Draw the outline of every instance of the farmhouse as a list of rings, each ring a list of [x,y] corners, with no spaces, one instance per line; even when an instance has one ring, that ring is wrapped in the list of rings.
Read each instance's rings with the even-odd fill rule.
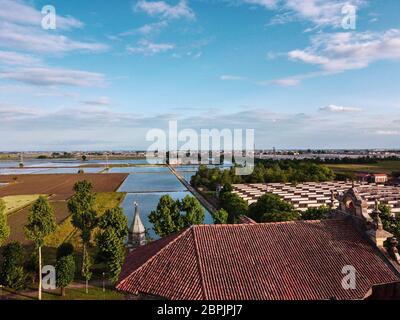
[[[388,175],[384,173],[372,173],[364,172],[360,172],[356,174],[356,176],[357,180],[361,182],[366,182],[379,184],[383,184],[387,182],[388,182]]]

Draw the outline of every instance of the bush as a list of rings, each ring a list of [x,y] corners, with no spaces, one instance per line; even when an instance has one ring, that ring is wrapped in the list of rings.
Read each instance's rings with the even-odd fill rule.
[[[61,288],[62,297],[63,296],[65,295],[65,287],[66,287],[73,281],[75,274],[75,261],[73,256],[71,255],[67,255],[69,256],[64,256],[58,259],[56,263],[56,277],[57,287]]]
[[[24,261],[24,254],[22,246],[18,242],[14,242],[9,244],[4,248],[3,253],[3,263],[1,267],[1,273],[0,275],[1,283],[5,286],[15,290],[20,290],[24,288],[26,283],[26,274],[23,267]]]
[[[249,212],[248,216],[255,221],[260,223],[267,222],[277,222],[297,220],[299,218],[299,214],[290,203],[286,202],[276,195],[271,193],[267,193],[259,198],[257,202],[252,204],[249,208]]]
[[[320,220],[328,218],[328,215],[331,209],[325,206],[322,206],[318,208],[310,208],[305,211],[306,212],[301,213],[301,219],[304,220]]]

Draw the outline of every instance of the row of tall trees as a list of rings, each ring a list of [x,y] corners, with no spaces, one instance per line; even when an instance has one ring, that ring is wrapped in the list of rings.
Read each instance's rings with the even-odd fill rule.
[[[335,175],[331,169],[323,165],[306,161],[304,162],[288,160],[274,161],[258,162],[255,166],[253,172],[247,176],[240,176],[236,175],[235,168],[227,169],[212,168],[202,165],[197,172],[191,179],[191,184],[197,188],[201,187],[210,190],[216,190],[217,186],[222,186],[226,184],[249,183],[285,183],[289,182],[294,183],[307,182],[319,182],[330,181],[334,179]]]
[[[103,263],[111,281],[117,281],[125,255],[124,241],[128,233],[128,221],[121,208],[117,207],[106,211],[100,218],[95,209],[95,195],[92,190],[92,185],[86,181],[80,181],[74,185],[74,194],[68,202],[68,207],[71,213],[73,226],[80,231],[82,243],[82,262],[80,268],[82,277],[86,280],[86,292],[88,292],[88,283],[92,276],[92,268],[93,260]],[[32,255],[36,261],[36,270],[38,274],[38,299],[42,299],[42,250],[46,237],[56,230],[56,222],[53,208],[46,197],[41,196],[33,203],[28,216],[28,222],[25,227],[25,237],[33,242],[37,255]],[[26,275],[24,269],[24,257],[22,245],[15,242],[7,245],[3,250],[3,262],[0,274],[0,280],[3,285],[17,290],[21,289],[26,282]],[[74,249],[71,244],[65,243],[60,246],[57,251],[56,273],[57,285],[64,295],[66,286],[73,281],[75,274],[75,262]],[[6,241],[10,233],[10,229],[7,224],[4,201],[0,200],[0,246]],[[90,254],[89,249],[95,228],[99,229],[94,239],[98,250],[93,258]]]

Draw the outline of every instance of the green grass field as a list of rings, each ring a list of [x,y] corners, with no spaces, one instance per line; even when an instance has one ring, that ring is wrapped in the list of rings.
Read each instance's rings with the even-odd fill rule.
[[[45,300],[123,300],[124,296],[123,294],[110,287],[106,287],[104,293],[101,286],[89,286],[88,294],[86,294],[85,289],[83,283],[75,282],[65,289],[66,296],[62,297],[59,289],[52,291],[43,290],[42,294],[42,299]],[[6,288],[1,289],[0,298],[1,296],[5,297],[7,296],[12,299],[23,300],[37,300],[37,288],[31,285],[28,289],[20,292],[15,292],[14,290]]]
[[[400,161],[381,161],[371,164],[327,164],[326,166],[330,168],[336,172],[349,172],[364,171],[374,173],[387,173],[389,174],[394,171],[400,171]]]
[[[124,295],[117,291],[112,289],[106,288],[104,293],[102,287],[90,286],[87,295],[84,288],[66,288],[66,294],[64,298],[60,294],[60,290],[53,292],[45,292],[43,295],[43,300],[124,300]]]
[[[41,195],[18,195],[16,196],[8,196],[1,198],[5,201],[6,207],[6,214],[8,215],[25,207],[37,200],[37,198]]]
[[[57,228],[55,232],[47,237],[45,243],[46,247],[57,247],[63,243],[68,241],[72,243],[76,249],[81,247],[81,241],[79,233],[72,224],[71,217],[68,217],[64,222],[57,226]],[[96,194],[96,198],[95,209],[100,217],[108,209],[114,208],[119,205],[123,200],[125,196],[125,193],[112,192],[110,193],[100,193]]]

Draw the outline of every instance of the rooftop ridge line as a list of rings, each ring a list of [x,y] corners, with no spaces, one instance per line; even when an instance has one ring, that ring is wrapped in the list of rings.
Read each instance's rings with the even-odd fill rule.
[[[181,233],[174,239],[169,242],[139,267],[127,276],[122,281],[117,284],[117,288],[118,287],[123,284],[133,275],[146,266],[152,261],[156,258],[164,251],[172,245],[183,236],[185,235],[190,231],[191,227],[190,227],[185,230],[181,231]]]

